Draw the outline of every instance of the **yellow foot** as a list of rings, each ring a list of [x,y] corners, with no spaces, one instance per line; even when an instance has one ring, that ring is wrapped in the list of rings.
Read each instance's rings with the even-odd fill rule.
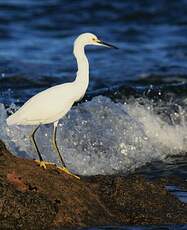
[[[81,180],[79,179],[81,178],[76,175],[72,173],[65,167],[61,167],[57,166],[57,169],[62,172],[66,172],[65,173],[74,177],[76,177],[74,178]]]
[[[39,166],[44,168],[45,169],[48,167],[45,165],[55,165],[55,163],[53,163],[45,161],[35,160],[35,161]]]

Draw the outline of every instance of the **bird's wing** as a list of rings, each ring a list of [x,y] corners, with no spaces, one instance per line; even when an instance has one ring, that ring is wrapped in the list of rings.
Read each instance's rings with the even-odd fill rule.
[[[56,117],[61,117],[66,114],[73,104],[75,100],[74,99],[73,92],[74,86],[69,83],[66,83],[66,84],[55,86],[41,92],[34,96],[30,99],[14,114],[9,118],[9,123],[20,124],[38,124],[47,122],[48,123],[53,122],[52,120],[58,118]]]

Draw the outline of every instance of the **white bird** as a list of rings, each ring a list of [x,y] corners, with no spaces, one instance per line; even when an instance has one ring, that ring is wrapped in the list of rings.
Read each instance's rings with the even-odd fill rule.
[[[41,167],[45,168],[48,163],[44,161],[35,141],[35,134],[38,129],[40,125],[52,123],[54,124],[53,134],[52,141],[55,151],[60,159],[62,163],[62,167],[58,167],[63,171],[78,178],[77,176],[73,174],[66,168],[65,163],[57,146],[56,139],[56,135],[57,127],[59,119],[63,117],[71,108],[73,104],[83,98],[87,89],[89,82],[89,64],[83,48],[87,45],[93,45],[110,47],[117,48],[98,39],[94,34],[90,33],[83,33],[75,40],[73,53],[77,61],[78,69],[76,79],[72,82],[61,84],[47,89],[37,94],[31,98],[17,111],[12,115],[7,118],[7,125],[38,125],[33,131],[30,137],[33,144],[38,154],[39,158],[39,163]]]

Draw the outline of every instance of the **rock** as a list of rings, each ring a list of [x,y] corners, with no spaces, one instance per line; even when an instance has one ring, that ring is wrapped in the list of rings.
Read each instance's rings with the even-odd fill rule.
[[[76,227],[83,227],[99,225],[145,224],[187,223],[187,205],[181,202],[166,190],[164,180],[154,181],[149,181],[142,177],[137,175],[126,176],[104,176],[84,177],[79,180],[69,175],[60,173],[52,166],[46,170],[39,167],[34,161],[20,158],[14,156],[6,149],[4,144],[0,141],[0,223],[1,229],[53,229],[63,227],[71,228]]]

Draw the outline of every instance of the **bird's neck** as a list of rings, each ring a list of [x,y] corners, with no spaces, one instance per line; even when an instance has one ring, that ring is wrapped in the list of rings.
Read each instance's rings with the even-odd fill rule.
[[[89,79],[89,64],[87,58],[85,54],[84,45],[77,43],[75,43],[74,48],[74,55],[77,61],[77,65],[78,69],[77,74],[75,81],[76,84],[81,85],[79,86],[83,88],[82,89],[86,91],[87,87],[88,87]]]

